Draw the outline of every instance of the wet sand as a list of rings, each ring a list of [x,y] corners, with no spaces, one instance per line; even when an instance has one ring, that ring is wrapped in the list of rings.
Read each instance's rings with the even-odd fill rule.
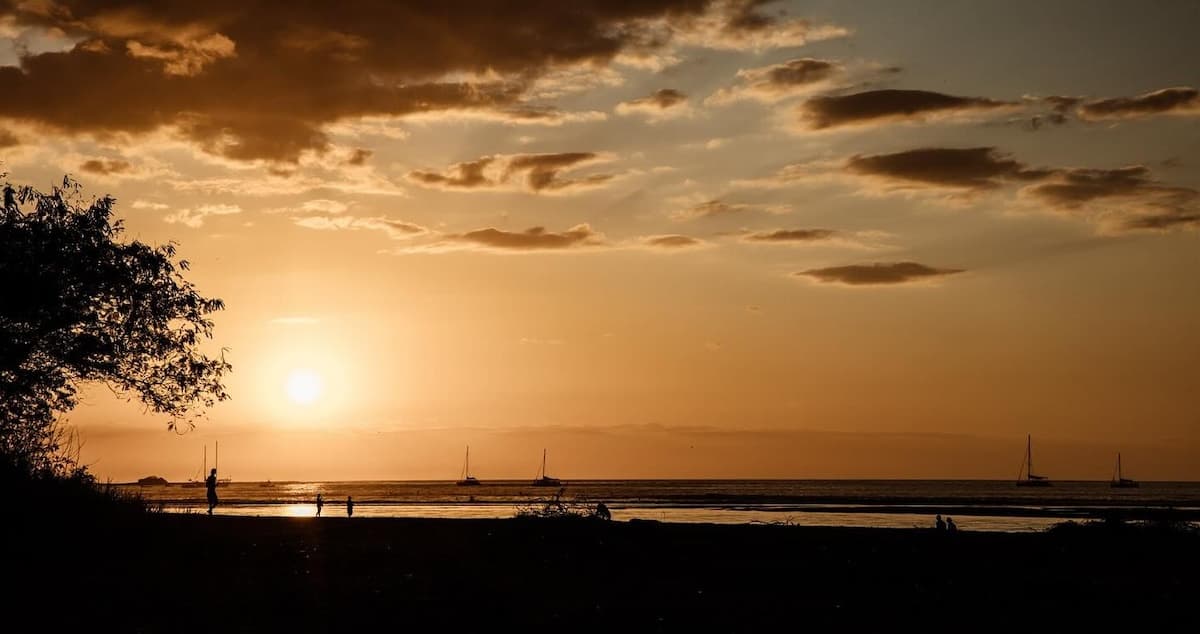
[[[506,631],[514,625],[539,629],[640,631],[893,630],[901,626],[933,631],[985,631],[1011,626],[1039,632],[1056,623],[1071,629],[1130,621],[1144,629],[1156,622],[1182,626],[1198,621],[1192,606],[1200,592],[1200,537],[1193,533],[1140,530],[1074,530],[1021,534],[745,525],[666,524],[560,520],[461,520],[207,517],[166,514],[75,522],[18,520],[3,558],[25,581],[9,592],[15,622],[40,613],[51,630],[170,632],[187,631]],[[28,609],[49,596],[61,607],[47,612]]]

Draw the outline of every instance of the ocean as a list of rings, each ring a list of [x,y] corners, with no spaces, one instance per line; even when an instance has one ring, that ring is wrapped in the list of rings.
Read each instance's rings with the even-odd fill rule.
[[[932,526],[935,513],[953,516],[960,529],[986,531],[1037,531],[1069,519],[1100,517],[1116,509],[1127,513],[1170,508],[1192,519],[1200,518],[1200,482],[1143,482],[1140,488],[1113,489],[1108,482],[1056,482],[1048,488],[1017,488],[1012,481],[820,480],[588,480],[565,482],[561,495],[564,502],[584,509],[604,501],[615,520],[645,519],[672,522],[733,523],[774,523],[799,525],[908,528]],[[218,515],[308,517],[316,514],[315,498],[319,492],[325,498],[323,516],[344,516],[346,496],[354,497],[354,517],[512,518],[521,508],[539,505],[559,492],[556,488],[533,487],[526,481],[486,482],[480,486],[462,487],[451,482],[411,481],[352,481],[344,482],[237,482],[220,486]],[[177,485],[153,486],[122,485],[170,512],[202,512],[206,509],[205,490]]]

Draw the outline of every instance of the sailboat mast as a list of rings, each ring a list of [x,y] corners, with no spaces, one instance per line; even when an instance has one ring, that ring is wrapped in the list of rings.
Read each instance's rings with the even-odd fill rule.
[[[1121,466],[1121,455],[1118,451],[1117,464],[1117,477],[1118,481],[1122,480],[1123,478]]]
[[[215,455],[214,468],[218,469],[219,473],[219,440],[215,444]]]
[[[1033,474],[1032,463],[1031,440],[1031,435],[1027,435],[1027,479],[1032,479]]]
[[[546,450],[544,447],[543,454],[543,460],[541,468],[541,475],[544,477],[546,474]]]
[[[207,475],[207,445],[204,445],[204,456],[203,460],[201,478],[205,478]]]

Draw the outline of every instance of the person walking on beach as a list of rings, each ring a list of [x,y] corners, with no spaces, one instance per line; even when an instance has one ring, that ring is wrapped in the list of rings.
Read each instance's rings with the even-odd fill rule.
[[[946,517],[946,527],[947,531],[952,533],[957,531],[957,526],[952,517]]]
[[[346,509],[348,517],[352,517],[354,509],[354,503],[352,497],[348,495],[346,502]]]
[[[936,514],[935,527],[937,531],[942,531],[947,529],[947,525],[940,514]]]
[[[208,515],[212,515],[215,507],[218,503],[218,498],[216,490],[217,486],[217,471],[214,467],[210,473],[205,482],[208,506]]]
[[[318,493],[316,497],[316,517],[320,517],[321,515],[324,504],[322,494]]]

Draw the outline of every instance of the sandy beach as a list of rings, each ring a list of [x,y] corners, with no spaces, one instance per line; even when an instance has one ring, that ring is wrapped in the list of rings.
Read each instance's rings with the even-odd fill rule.
[[[410,631],[417,626],[449,631],[497,631],[510,625],[562,629],[763,631],[769,628],[884,630],[903,624],[969,632],[1018,623],[1036,631],[1055,623],[1076,626],[1122,620],[1183,624],[1196,618],[1188,606],[1200,590],[1200,537],[1193,533],[1144,529],[1080,529],[1021,534],[772,526],[634,523],[585,520],[457,520],[209,517],[165,514],[90,522],[84,538],[71,521],[19,525],[5,558],[31,580],[8,595],[19,607],[45,600],[45,588],[62,588],[55,598],[71,608],[54,612],[52,626],[66,630],[76,625],[97,631]]]

